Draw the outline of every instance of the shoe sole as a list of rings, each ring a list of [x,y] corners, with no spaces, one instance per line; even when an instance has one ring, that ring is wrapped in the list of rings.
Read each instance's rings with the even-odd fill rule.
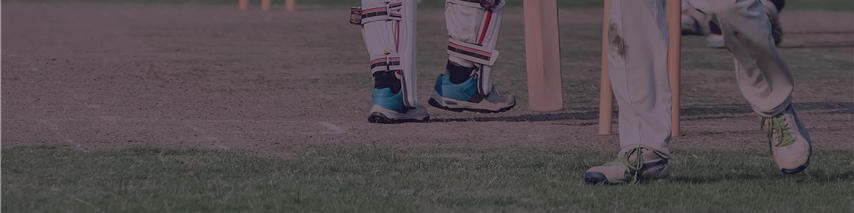
[[[807,160],[805,164],[793,169],[782,169],[781,167],[781,172],[788,175],[796,174],[806,169],[809,165],[809,160]]]
[[[593,184],[597,184],[601,183],[607,185],[617,185],[631,183],[631,181],[609,181],[603,173],[597,172],[586,172],[584,176],[584,178],[585,182]],[[667,180],[669,181],[670,180],[665,178],[663,179],[638,179],[636,183],[655,182],[663,181]]]
[[[604,174],[599,172],[586,172],[584,175],[584,181],[588,183],[597,184],[599,183],[610,184]]]
[[[598,184],[600,183],[606,185],[615,185],[626,184],[630,182],[624,182],[620,181],[614,182],[608,181],[604,174],[599,172],[586,172],[584,176],[584,181],[591,184]],[[665,184],[670,183],[669,177],[662,177],[664,178],[652,179],[639,179],[636,183],[646,183]]]
[[[637,183],[652,182],[669,182],[669,161],[665,159],[659,161],[648,163],[644,163],[642,171],[638,171],[638,176]],[[624,178],[629,179],[629,181],[617,180],[613,181],[609,181],[603,173],[599,172],[585,172],[584,178],[585,182],[596,184],[598,183],[611,184],[623,184],[632,182],[631,179],[633,179],[633,175],[627,171],[624,174]],[[653,175],[662,177],[651,178]]]
[[[470,108],[452,108],[447,106],[447,105],[439,103],[439,101],[437,101],[435,97],[431,97],[428,101],[428,104],[436,108],[437,108],[449,111],[458,112],[468,111],[487,114],[492,113],[498,113],[505,112],[515,107],[515,104],[508,106],[509,107],[500,108],[496,111],[484,109]],[[453,101],[460,102],[457,100],[451,100]]]
[[[422,119],[391,119],[386,116],[383,114],[378,112],[374,112],[369,115],[368,120],[371,123],[389,124],[393,124],[411,122],[416,122],[421,123],[428,122],[429,120],[429,116],[426,117]]]
[[[406,113],[402,113],[380,107],[379,105],[374,105],[371,109],[371,111],[368,117],[368,121],[371,123],[392,124],[410,122],[429,122],[429,113],[428,115],[427,110],[424,106],[418,105],[415,109],[411,109]]]

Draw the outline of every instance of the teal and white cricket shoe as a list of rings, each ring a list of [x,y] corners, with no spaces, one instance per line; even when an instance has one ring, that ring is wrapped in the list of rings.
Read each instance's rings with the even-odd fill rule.
[[[431,106],[442,109],[457,112],[466,111],[470,111],[482,113],[497,113],[509,110],[515,106],[515,99],[512,95],[499,93],[495,88],[488,96],[484,97],[478,93],[477,85],[477,81],[474,76],[470,78],[466,81],[460,84],[453,84],[450,80],[449,76],[440,74],[436,81],[434,91],[428,102]]]
[[[417,122],[426,122],[429,120],[429,116],[425,106],[419,105],[415,109],[406,107],[403,103],[403,99],[402,92],[394,93],[388,88],[381,89],[374,89],[372,96],[372,106],[368,120],[372,123],[388,123]]]

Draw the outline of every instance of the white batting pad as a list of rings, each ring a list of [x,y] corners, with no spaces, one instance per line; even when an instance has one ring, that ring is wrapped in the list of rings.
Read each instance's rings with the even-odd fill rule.
[[[414,108],[418,105],[416,93],[417,72],[416,67],[416,10],[417,2],[413,0],[362,0],[362,7],[359,12],[361,16],[360,20],[354,21],[352,17],[350,22],[361,22],[363,38],[370,57],[371,72],[394,71],[401,81],[404,103],[407,107]]]
[[[483,7],[480,0],[446,0],[446,8],[445,13],[449,38],[448,52],[450,60],[458,63],[464,65],[472,64],[475,68],[475,74],[478,81],[478,92],[482,95],[487,96],[492,90],[491,72],[492,66],[498,56],[498,52],[495,48],[497,43],[501,20],[502,11],[505,1],[501,1],[496,5],[486,8]]]

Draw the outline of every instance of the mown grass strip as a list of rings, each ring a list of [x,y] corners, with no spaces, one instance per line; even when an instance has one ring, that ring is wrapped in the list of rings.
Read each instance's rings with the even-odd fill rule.
[[[151,148],[135,148],[117,151],[82,151],[55,147],[40,146],[2,149],[2,212],[250,212],[426,212],[449,211],[465,212],[532,211],[707,212],[851,212],[854,152],[848,151],[817,151],[810,167],[802,174],[788,176],[780,173],[768,153],[674,150],[671,181],[629,185],[609,186],[584,184],[581,177],[587,168],[610,160],[612,153],[561,152],[530,149],[493,150],[393,149],[370,147],[349,149],[334,147],[318,147],[297,151],[303,154],[291,159],[274,159],[259,157],[247,153],[190,149],[182,150]]]

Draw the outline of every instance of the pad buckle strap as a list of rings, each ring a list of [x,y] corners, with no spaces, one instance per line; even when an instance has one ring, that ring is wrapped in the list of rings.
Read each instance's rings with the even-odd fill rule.
[[[450,37],[447,53],[453,56],[476,63],[491,66],[495,63],[498,55],[498,51],[493,49],[489,49],[477,44],[468,43],[451,38]]]
[[[496,9],[496,7],[502,3],[501,0],[449,0],[450,3],[464,6],[483,9],[488,10],[492,10]]]
[[[351,12],[350,23],[357,25],[364,25],[364,24],[376,21],[394,21],[392,20],[403,21],[402,15],[400,12],[402,8],[403,2],[397,2],[393,3],[389,2],[385,2],[377,5],[372,5],[365,8],[369,9],[364,9],[356,7],[351,8]]]
[[[362,23],[362,11],[361,7],[351,7],[351,11],[349,23],[355,25],[361,25]]]
[[[387,3],[386,7],[388,12],[387,19],[386,21],[397,20],[397,21],[401,21],[403,20],[402,15],[400,12],[402,8],[403,2],[398,2],[394,3]]]
[[[397,54],[391,53],[387,53],[383,55],[379,55],[371,57],[371,72],[391,71],[402,70],[401,62],[400,58]]]
[[[479,0],[448,0],[449,3],[465,6],[469,7],[482,9],[481,5]]]

